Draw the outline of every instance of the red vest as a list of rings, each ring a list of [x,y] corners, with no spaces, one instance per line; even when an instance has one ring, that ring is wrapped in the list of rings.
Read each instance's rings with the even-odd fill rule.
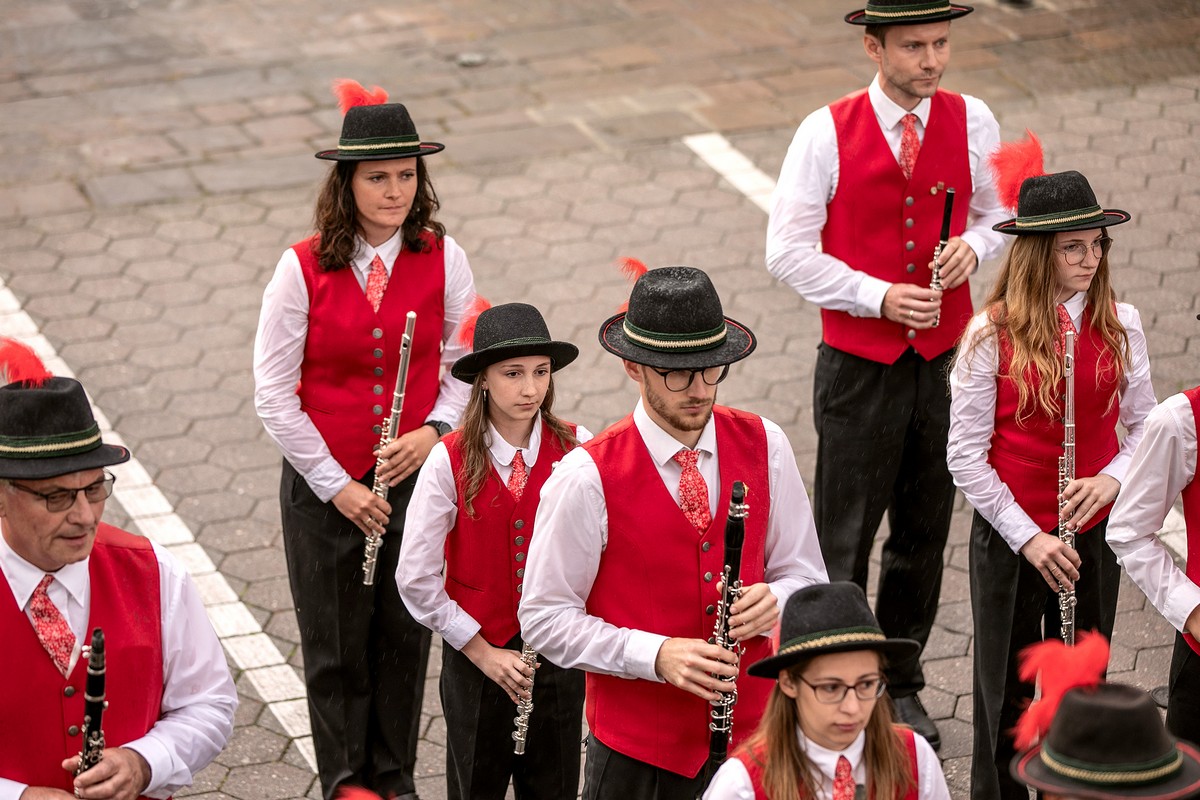
[[[760,746],[751,753],[744,749],[739,750],[734,756],[745,766],[753,785],[756,800],[770,800],[763,787],[762,780],[765,763],[765,748]],[[913,784],[902,800],[917,800],[919,793],[919,772],[914,734],[911,729],[898,726],[895,729],[898,737],[904,743],[908,755]]]
[[[159,719],[163,682],[159,567],[149,541],[101,523],[89,561],[90,589],[90,614],[87,629],[103,628],[106,648],[106,693],[109,705],[101,721],[107,747],[117,747],[142,737]],[[0,641],[4,641],[5,655],[0,660],[0,749],[0,775],[33,786],[47,786],[73,792],[72,776],[60,768],[61,761],[80,753],[87,661],[80,657],[69,676],[64,679],[41,644],[27,614],[18,606],[6,579],[0,573]]]
[[[839,155],[838,187],[827,209],[827,220],[822,232],[822,250],[856,269],[888,282],[928,286],[931,276],[928,266],[939,240],[945,197],[940,188],[954,188],[956,192],[950,235],[959,235],[965,230],[973,185],[968,154],[965,104],[961,96],[940,90],[933,97],[922,146],[911,179],[906,179],[878,124],[867,90],[859,91],[830,105],[837,136]],[[940,326],[919,332],[883,318],[856,317],[846,312],[821,309],[824,343],[839,350],[880,363],[892,364],[911,346],[928,361],[953,347],[973,313],[967,282],[943,294]]]
[[[309,295],[308,327],[298,391],[303,411],[309,415],[334,457],[352,477],[361,478],[375,466],[373,451],[380,439],[379,422],[390,414],[399,362],[399,350],[408,310],[417,312],[403,412],[395,436],[421,427],[435,403],[439,392],[439,374],[444,316],[444,254],[441,242],[428,235],[429,252],[414,253],[403,247],[393,267],[378,313],[372,309],[351,268],[321,272],[312,248],[316,237],[294,244]]]
[[[1188,556],[1185,569],[1187,577],[1194,583],[1200,584],[1200,482],[1194,478],[1181,492],[1187,534],[1187,550]],[[1200,385],[1184,392],[1190,402],[1197,429],[1200,432]],[[1184,633],[1184,638],[1196,653],[1200,654],[1200,644],[1190,634]]]
[[[445,587],[448,595],[481,625],[481,635],[492,645],[503,648],[519,631],[517,609],[523,585],[524,568],[534,528],[534,519],[542,487],[565,452],[557,437],[543,420],[540,449],[520,502],[516,502],[493,468],[489,470],[489,476],[472,503],[477,519],[466,514],[465,483],[460,476],[463,464],[460,430],[444,437],[455,479],[458,511],[455,527],[450,531],[446,543]],[[576,426],[568,425],[574,435]]]
[[[1063,423],[1060,413],[1050,417],[1037,410],[1021,425],[1017,425],[1018,383],[1008,375],[1012,351],[1007,335],[1001,334],[997,377],[996,420],[987,460],[1011,491],[1018,504],[1043,532],[1053,531],[1058,525],[1058,459],[1062,455]],[[1094,477],[1111,462],[1119,450],[1116,428],[1120,404],[1111,401],[1116,384],[1115,358],[1105,350],[1100,334],[1090,326],[1090,309],[1084,312],[1082,330],[1076,338],[1075,382],[1076,430],[1076,478]],[[1031,368],[1023,379],[1031,393],[1036,393],[1040,380]],[[1107,517],[1110,504],[1095,514],[1085,528],[1089,529]]]
[[[723,570],[725,515],[734,481],[746,482],[750,507],[741,562],[741,583],[749,585],[763,581],[767,522],[770,508],[766,434],[760,417],[718,405],[714,407],[721,491],[716,518],[702,536],[687,519],[664,485],[631,416],[623,419],[586,444],[601,477],[608,517],[608,541],[586,605],[587,613],[619,626],[663,635],[708,640],[714,631],[717,582]],[[690,777],[697,774],[708,755],[710,707],[706,701],[666,683],[587,673],[586,717],[591,731],[608,747],[645,763]],[[760,636],[747,643],[741,661],[732,745],[754,732],[774,681],[747,675],[746,667],[771,653],[770,640]]]

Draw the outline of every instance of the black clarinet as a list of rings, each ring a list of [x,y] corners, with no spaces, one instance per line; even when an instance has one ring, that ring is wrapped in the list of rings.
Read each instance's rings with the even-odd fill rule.
[[[746,489],[744,482],[737,481],[733,483],[725,531],[724,554],[724,566],[722,574],[723,590],[717,609],[713,637],[710,641],[738,655],[739,659],[744,649],[742,645],[730,637],[730,607],[739,598],[742,587],[740,576],[741,556],[745,533],[745,521],[750,507],[745,503]],[[737,700],[736,691],[721,694],[720,700],[711,703],[710,736],[710,753],[705,769],[705,778],[701,790],[705,787],[727,757],[732,724],[733,710]],[[719,681],[732,684],[737,678],[720,676]]]
[[[83,654],[87,659],[87,674],[84,698],[84,713],[82,731],[82,747],[79,764],[75,772],[77,776],[99,763],[102,759],[105,746],[105,739],[102,727],[102,716],[107,704],[105,693],[105,675],[106,671],[105,658],[104,635],[102,629],[97,627],[93,631],[90,645]]]
[[[936,291],[943,291],[940,271],[941,267],[940,260],[942,252],[947,245],[950,237],[950,231],[955,193],[953,188],[945,189],[945,204],[939,243],[935,248],[933,256],[933,265],[930,288]],[[940,322],[940,310],[933,323],[933,327],[937,327]]]

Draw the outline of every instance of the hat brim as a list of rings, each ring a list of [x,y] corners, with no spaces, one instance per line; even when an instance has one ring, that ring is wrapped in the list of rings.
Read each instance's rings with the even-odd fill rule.
[[[914,640],[898,638],[867,642],[849,642],[842,644],[836,644],[772,656],[760,660],[748,667],[747,671],[750,675],[777,680],[779,672],[788,668],[800,661],[821,655],[862,650],[871,650],[876,651],[893,660],[900,660],[917,655],[922,647]]]
[[[851,24],[863,26],[870,25],[896,26],[901,25],[913,25],[952,20],[974,12],[974,7],[970,6],[951,4],[950,12],[943,12],[917,18],[912,18],[899,21],[873,21],[867,18],[867,9],[863,8],[849,13],[844,17],[844,21]]]
[[[68,456],[32,459],[0,459],[0,479],[28,479],[33,480],[49,478],[124,463],[130,459],[130,450],[120,446],[104,444],[87,452]]]
[[[1112,227],[1130,221],[1131,215],[1123,210],[1115,209],[1104,209],[1102,213],[1104,217],[1104,221],[1089,220],[1073,224],[1069,223],[1057,226],[1046,226],[1035,229],[1017,227],[1018,218],[1013,218],[992,226],[994,231],[1010,235],[1026,235],[1096,229],[1103,227]]]
[[[443,144],[432,142],[421,142],[418,147],[418,152],[381,154],[375,153],[342,153],[336,149],[319,151],[314,156],[319,159],[335,161],[370,161],[393,160],[431,155],[440,152],[446,148]]]
[[[551,360],[551,371],[555,372],[573,362],[578,356],[578,349],[574,344],[558,341],[544,342],[495,347],[467,354],[459,359],[452,365],[451,373],[454,378],[467,383],[473,382],[477,375],[491,365],[509,359],[540,355],[548,356]]]
[[[600,344],[609,352],[635,363],[662,369],[697,369],[734,363],[750,355],[757,346],[756,337],[747,327],[728,317],[724,317],[727,328],[725,341],[720,345],[709,350],[682,352],[663,352],[646,348],[632,341],[624,332],[623,323],[627,313],[623,312],[611,317],[602,324],[599,333]]]
[[[1014,758],[1010,765],[1010,771],[1014,778],[1036,789],[1073,797],[1088,798],[1092,800],[1120,800],[1124,798],[1141,798],[1145,800],[1173,800],[1190,796],[1200,790],[1200,752],[1188,742],[1179,741],[1176,746],[1183,759],[1183,765],[1179,773],[1171,779],[1160,783],[1137,786],[1115,786],[1109,789],[1098,788],[1093,784],[1071,779],[1052,771],[1040,758],[1041,746],[1036,746]]]

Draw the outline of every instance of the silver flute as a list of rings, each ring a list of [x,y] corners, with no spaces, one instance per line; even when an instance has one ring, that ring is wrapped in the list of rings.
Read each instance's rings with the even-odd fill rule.
[[[529,722],[533,707],[532,691],[537,669],[537,653],[530,644],[524,642],[521,655],[522,662],[534,671],[528,688],[530,695],[529,699],[520,699],[517,704],[518,713],[514,720],[515,729],[512,735],[514,742],[514,754],[520,755],[525,753],[528,733]]]
[[[1062,497],[1064,491],[1075,478],[1076,465],[1075,394],[1074,376],[1075,368],[1075,329],[1068,324],[1063,331],[1064,346],[1063,357],[1064,389],[1064,427],[1063,452],[1058,465],[1058,486],[1060,519],[1058,529],[1059,538],[1069,547],[1075,549],[1075,535],[1061,519],[1061,512],[1066,502]],[[1061,621],[1061,635],[1065,644],[1073,645],[1075,641],[1075,609],[1077,601],[1074,589],[1066,589],[1060,585],[1058,598]]]
[[[945,192],[944,210],[939,242],[933,252],[933,264],[930,289],[941,292],[943,288],[940,271],[941,267],[940,261],[941,255],[949,240],[955,192],[954,188],[947,188]],[[933,327],[937,327],[940,323],[940,310],[932,323]]]
[[[400,359],[390,416],[381,422],[381,436],[378,448],[380,452],[393,441],[402,411],[411,352],[411,345],[417,315],[411,310],[406,317],[406,323],[400,346]],[[374,583],[379,550],[382,540],[382,533],[373,529],[366,537],[363,567],[363,584],[371,587]],[[379,497],[386,500],[389,490],[388,483],[380,478],[380,472],[387,460],[381,454],[377,459],[372,490]]]

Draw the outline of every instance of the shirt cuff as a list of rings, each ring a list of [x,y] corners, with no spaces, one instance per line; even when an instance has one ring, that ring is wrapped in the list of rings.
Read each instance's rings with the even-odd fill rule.
[[[460,609],[454,616],[450,623],[442,633],[444,641],[456,650],[460,651],[477,634],[481,631],[481,625],[468,613]]]
[[[1124,485],[1126,475],[1132,462],[1132,453],[1119,452],[1099,474],[1107,475],[1118,481],[1119,484]]]
[[[994,526],[1004,539],[1015,554],[1019,554],[1021,549],[1038,533],[1042,532],[1032,520],[1015,502],[1008,512],[1002,513]]]
[[[1200,587],[1189,581],[1182,585],[1168,597],[1163,609],[1163,615],[1168,622],[1180,632],[1184,632],[1184,626],[1188,617],[1200,604]]]
[[[623,673],[629,676],[659,683],[663,683],[664,679],[657,675],[655,668],[658,653],[661,647],[668,637],[644,631],[630,630],[623,654],[624,660]]]
[[[23,783],[4,778],[0,778],[0,800],[19,800],[21,795],[28,785]]]
[[[887,291],[891,288],[892,284],[864,273],[856,294],[854,316],[865,318],[882,318],[882,305]]]
[[[970,274],[974,274],[979,268],[983,259],[981,254],[987,251],[986,244],[979,235],[970,231],[964,231],[959,237],[969,246],[970,246],[976,257],[976,263],[974,268]]]
[[[145,736],[140,739],[121,746],[139,754],[147,763],[150,769],[150,782],[141,795],[164,800],[171,795],[174,787],[170,787],[166,782],[171,775],[172,756],[164,745],[149,736]]]

